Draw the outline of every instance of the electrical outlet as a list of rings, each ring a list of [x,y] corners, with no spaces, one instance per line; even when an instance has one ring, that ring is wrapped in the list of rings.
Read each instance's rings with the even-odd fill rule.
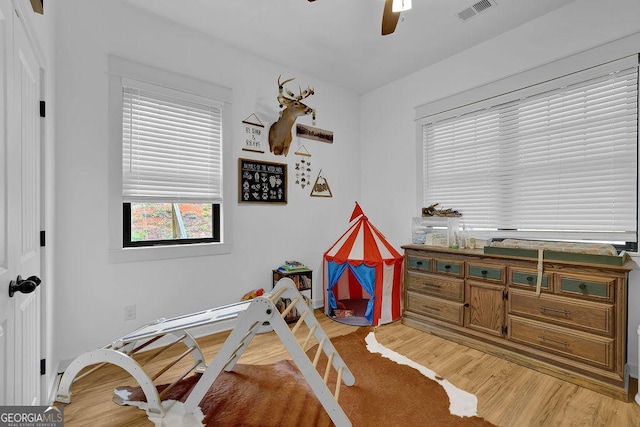
[[[125,306],[124,309],[124,320],[132,320],[136,318],[136,305],[131,305],[129,306]]]

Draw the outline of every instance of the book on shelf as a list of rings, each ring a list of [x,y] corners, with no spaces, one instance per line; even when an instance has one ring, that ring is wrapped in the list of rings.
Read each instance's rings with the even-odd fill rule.
[[[282,266],[278,267],[278,270],[285,272],[307,271],[308,267],[301,263],[297,261],[285,261],[285,262]]]

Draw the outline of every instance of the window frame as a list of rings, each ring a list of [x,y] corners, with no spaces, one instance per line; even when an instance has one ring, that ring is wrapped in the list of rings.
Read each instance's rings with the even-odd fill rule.
[[[558,80],[563,80],[563,84],[583,81],[608,71],[613,71],[638,66],[638,53],[599,64],[592,64],[584,68],[575,68],[577,63],[581,63],[589,52],[567,58],[463,92],[416,107],[416,143],[417,157],[416,161],[417,175],[416,201],[420,210],[424,203],[423,198],[425,187],[424,128],[427,124],[485,109],[491,106],[507,103],[520,98],[523,93],[530,94],[540,93],[558,86]],[[515,237],[560,240],[573,240],[576,238],[570,234],[556,233],[557,238],[550,238],[534,232],[517,234],[510,230],[473,231],[474,236],[485,239],[490,238]],[[637,242],[628,242],[621,249],[637,251]],[[636,157],[636,186],[638,181],[637,173],[640,162]],[[636,217],[640,211],[636,196],[635,213]],[[636,118],[639,136],[640,134],[640,119]],[[639,232],[636,218],[636,239]],[[640,99],[638,99],[638,111],[640,115]],[[637,147],[638,142],[636,137],[636,151],[640,152]],[[453,208],[461,208],[458,206],[447,206]],[[595,54],[596,58],[601,55]]]
[[[211,223],[213,237],[207,238],[169,239],[157,240],[151,240],[131,241],[131,202],[123,202],[123,245],[125,248],[140,247],[182,245],[205,243],[220,243],[221,220],[220,213],[221,203],[212,203],[212,225]]]
[[[226,254],[231,253],[232,246],[231,200],[229,196],[233,194],[232,181],[230,174],[231,154],[230,142],[232,138],[230,129],[231,101],[232,90],[212,83],[138,63],[114,56],[109,56],[109,88],[108,117],[109,195],[108,199],[109,221],[109,261],[113,263],[143,261]],[[200,97],[205,97],[223,103],[222,116],[223,131],[222,146],[222,201],[219,206],[220,222],[218,229],[217,241],[195,241],[189,238],[184,242],[169,242],[178,244],[159,244],[126,246],[123,239],[125,232],[124,205],[122,194],[122,111],[123,105],[122,92],[123,84],[128,78]]]

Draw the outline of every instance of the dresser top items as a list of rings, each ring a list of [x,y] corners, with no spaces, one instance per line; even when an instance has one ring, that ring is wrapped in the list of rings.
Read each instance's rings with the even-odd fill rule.
[[[592,266],[599,265],[610,267],[618,267],[625,270],[632,270],[635,264],[626,251],[618,252],[614,246],[607,244],[542,241],[514,239],[503,239],[505,240],[489,241],[486,246],[476,249],[457,249],[446,247],[421,244],[402,245],[402,249],[426,250],[451,254],[456,253],[467,256],[487,256],[499,258],[520,259],[560,263],[583,264]]]

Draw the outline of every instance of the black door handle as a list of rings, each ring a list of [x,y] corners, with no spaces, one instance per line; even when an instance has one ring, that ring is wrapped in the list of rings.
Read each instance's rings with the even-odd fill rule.
[[[9,297],[13,297],[16,292],[21,292],[27,294],[32,292],[40,285],[41,281],[40,277],[35,276],[31,276],[27,279],[23,279],[19,274],[15,281],[14,280],[10,281],[9,290]]]

